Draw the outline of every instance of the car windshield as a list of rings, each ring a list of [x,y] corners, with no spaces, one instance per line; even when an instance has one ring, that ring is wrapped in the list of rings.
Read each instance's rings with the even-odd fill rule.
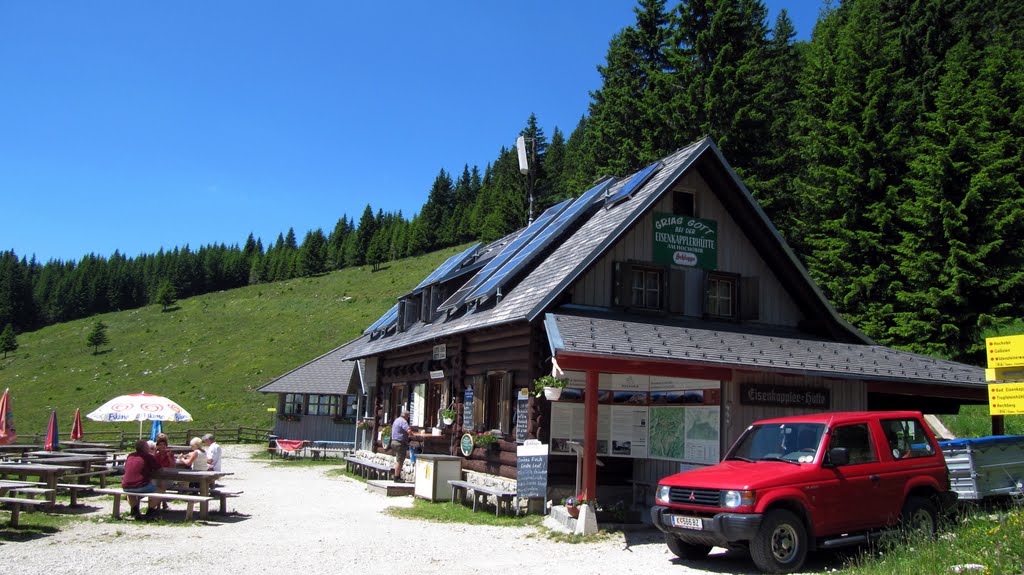
[[[797,463],[812,463],[817,454],[825,428],[823,423],[787,423],[785,424],[765,424],[752,426],[743,434],[726,459],[740,459],[753,461],[780,460]]]

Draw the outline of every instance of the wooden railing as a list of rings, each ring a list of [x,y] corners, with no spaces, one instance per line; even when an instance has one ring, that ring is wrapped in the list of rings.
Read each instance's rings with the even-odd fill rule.
[[[165,431],[171,444],[178,445],[187,445],[192,437],[201,437],[208,433],[213,434],[220,443],[265,443],[272,430],[241,426],[235,427],[224,427],[216,424],[212,427],[202,428],[189,428],[182,430],[174,429]],[[119,450],[129,449],[139,437],[138,432],[111,431],[92,431],[84,432],[81,441],[85,442],[106,444]],[[35,434],[33,435],[18,435],[18,443],[25,443],[42,444],[46,438],[46,434]],[[148,431],[144,431],[143,437],[149,439]],[[67,436],[63,435],[60,441],[67,441]]]

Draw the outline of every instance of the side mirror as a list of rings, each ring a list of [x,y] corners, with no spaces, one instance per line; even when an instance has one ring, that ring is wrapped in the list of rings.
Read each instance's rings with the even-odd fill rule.
[[[849,452],[848,448],[839,447],[830,449],[828,453],[828,465],[832,467],[836,467],[848,465],[850,460],[849,457]]]

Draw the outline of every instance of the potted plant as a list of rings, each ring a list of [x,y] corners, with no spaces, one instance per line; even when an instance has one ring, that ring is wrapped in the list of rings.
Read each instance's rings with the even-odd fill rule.
[[[549,375],[545,375],[535,380],[534,383],[535,395],[539,397],[543,396],[549,400],[553,401],[560,398],[561,390],[567,385],[567,380]]]
[[[359,420],[356,424],[356,428],[361,431],[370,429],[372,426],[372,422],[368,420],[362,419],[364,420]]]
[[[585,491],[575,496],[563,499],[562,503],[565,507],[568,514],[573,518],[577,518],[583,505],[589,505],[594,512],[599,510],[598,501],[595,499],[588,498],[586,491]]]
[[[474,439],[474,446],[486,448],[494,448],[498,447],[498,437],[490,431],[478,434]]]
[[[452,408],[447,408],[442,411],[442,420],[445,425],[450,425],[454,422],[456,415],[456,411]]]
[[[390,446],[391,436],[391,425],[385,425],[379,429],[378,435],[378,439],[382,441],[382,446],[386,449]]]

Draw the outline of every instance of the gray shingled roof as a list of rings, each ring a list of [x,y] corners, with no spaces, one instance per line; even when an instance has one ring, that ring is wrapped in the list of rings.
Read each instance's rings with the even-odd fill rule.
[[[716,329],[695,328],[682,322],[655,323],[659,320],[626,316],[602,317],[597,314],[557,312],[545,315],[545,325],[553,352],[627,358],[648,358],[683,361],[713,367],[749,369],[814,376],[981,387],[986,385],[983,369],[976,367],[884,347]]]
[[[465,312],[430,323],[418,322],[403,331],[374,338],[364,336],[355,342],[346,359],[361,358],[459,333],[521,321],[532,321],[542,314],[552,303],[642,217],[647,210],[702,156],[710,157],[724,170],[743,198],[739,204],[752,213],[779,245],[782,260],[799,279],[795,281],[806,288],[807,297],[803,301],[814,300],[821,314],[828,316],[846,337],[867,342],[867,338],[841,318],[818,290],[805,271],[709,138],[705,138],[674,153],[663,160],[664,166],[629,199],[610,208],[600,207],[570,236],[563,239],[546,258],[539,262],[495,305],[486,305],[478,311]],[[613,184],[607,194],[612,195],[629,181],[628,176]]]
[[[268,393],[291,393],[341,395],[347,394],[353,377],[358,377],[356,362],[344,360],[350,344],[346,344],[296,368],[260,387],[257,391]]]

